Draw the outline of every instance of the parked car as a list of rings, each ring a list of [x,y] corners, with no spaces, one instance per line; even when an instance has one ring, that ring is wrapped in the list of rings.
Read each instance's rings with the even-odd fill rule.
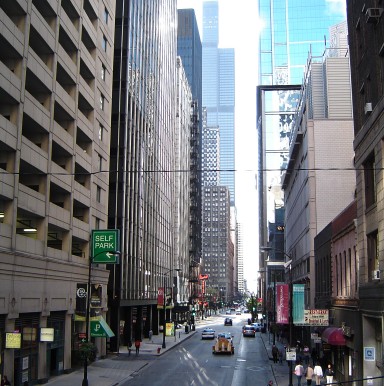
[[[214,339],[215,337],[215,330],[214,330],[211,328],[205,328],[202,332],[201,339]]]
[[[255,332],[256,334],[255,327],[251,325],[245,325],[242,330],[243,336],[244,337],[255,337]]]
[[[257,332],[261,331],[261,327],[262,327],[260,323],[256,322],[251,324],[251,325],[255,327],[255,331]]]
[[[226,314],[229,315],[231,314],[231,311],[230,310],[226,310]]]
[[[242,313],[240,309],[236,310],[236,315],[241,315]]]
[[[215,345],[212,346],[212,354],[234,354],[234,347],[232,338],[232,334],[228,332],[218,333]]]
[[[233,323],[231,318],[225,318],[224,322],[224,326],[232,326]]]

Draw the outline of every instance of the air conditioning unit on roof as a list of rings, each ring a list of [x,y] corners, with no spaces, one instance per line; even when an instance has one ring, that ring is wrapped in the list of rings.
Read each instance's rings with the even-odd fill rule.
[[[378,23],[379,20],[384,10],[383,8],[368,8],[366,12],[366,23]]]

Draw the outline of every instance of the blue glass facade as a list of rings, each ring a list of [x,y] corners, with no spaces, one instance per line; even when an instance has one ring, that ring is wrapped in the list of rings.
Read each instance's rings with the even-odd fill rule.
[[[231,206],[235,203],[235,130],[234,126],[235,96],[235,56],[234,49],[228,48],[224,49],[218,48],[219,42],[219,10],[217,1],[209,1],[203,3],[203,106],[205,106],[207,111],[207,126],[212,127],[219,127],[220,135],[219,147],[220,169],[220,184],[229,188],[231,199]]]
[[[316,56],[322,56],[328,36],[328,28],[346,19],[341,9],[335,9],[328,0],[259,0],[259,17],[263,27],[260,34],[260,56],[259,60],[260,84],[264,85],[279,84],[301,84],[309,52]]]

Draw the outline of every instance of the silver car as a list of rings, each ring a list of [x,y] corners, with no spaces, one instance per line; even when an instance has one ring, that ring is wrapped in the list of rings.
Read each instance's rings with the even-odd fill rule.
[[[205,328],[202,332],[201,339],[214,339],[215,337],[215,330],[214,330],[210,328]]]

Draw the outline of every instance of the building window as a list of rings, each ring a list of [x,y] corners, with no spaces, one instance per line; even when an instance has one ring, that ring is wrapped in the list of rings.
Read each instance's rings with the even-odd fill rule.
[[[105,98],[103,94],[100,94],[100,109],[104,111],[105,103]]]
[[[100,204],[101,200],[101,187],[99,186],[97,186],[96,194],[96,198],[97,202],[99,202]]]
[[[99,125],[98,139],[101,141],[103,141],[104,133],[104,127],[101,125]]]
[[[105,24],[108,24],[109,14],[109,13],[106,7],[104,9],[104,20]]]
[[[365,192],[365,199],[366,209],[369,209],[368,208],[376,203],[376,194],[375,171],[375,160],[373,154],[364,164],[364,170]]]
[[[106,68],[103,63],[101,66],[101,78],[104,82],[106,79]]]
[[[368,281],[372,281],[372,274],[375,269],[379,266],[378,253],[377,231],[375,231],[367,235],[367,247],[368,269]]]
[[[99,153],[98,158],[98,163],[99,171],[101,172],[103,169],[103,159],[101,155]]]
[[[107,37],[106,39],[105,35],[103,35],[102,42],[102,49],[105,51],[103,52],[107,52]]]

